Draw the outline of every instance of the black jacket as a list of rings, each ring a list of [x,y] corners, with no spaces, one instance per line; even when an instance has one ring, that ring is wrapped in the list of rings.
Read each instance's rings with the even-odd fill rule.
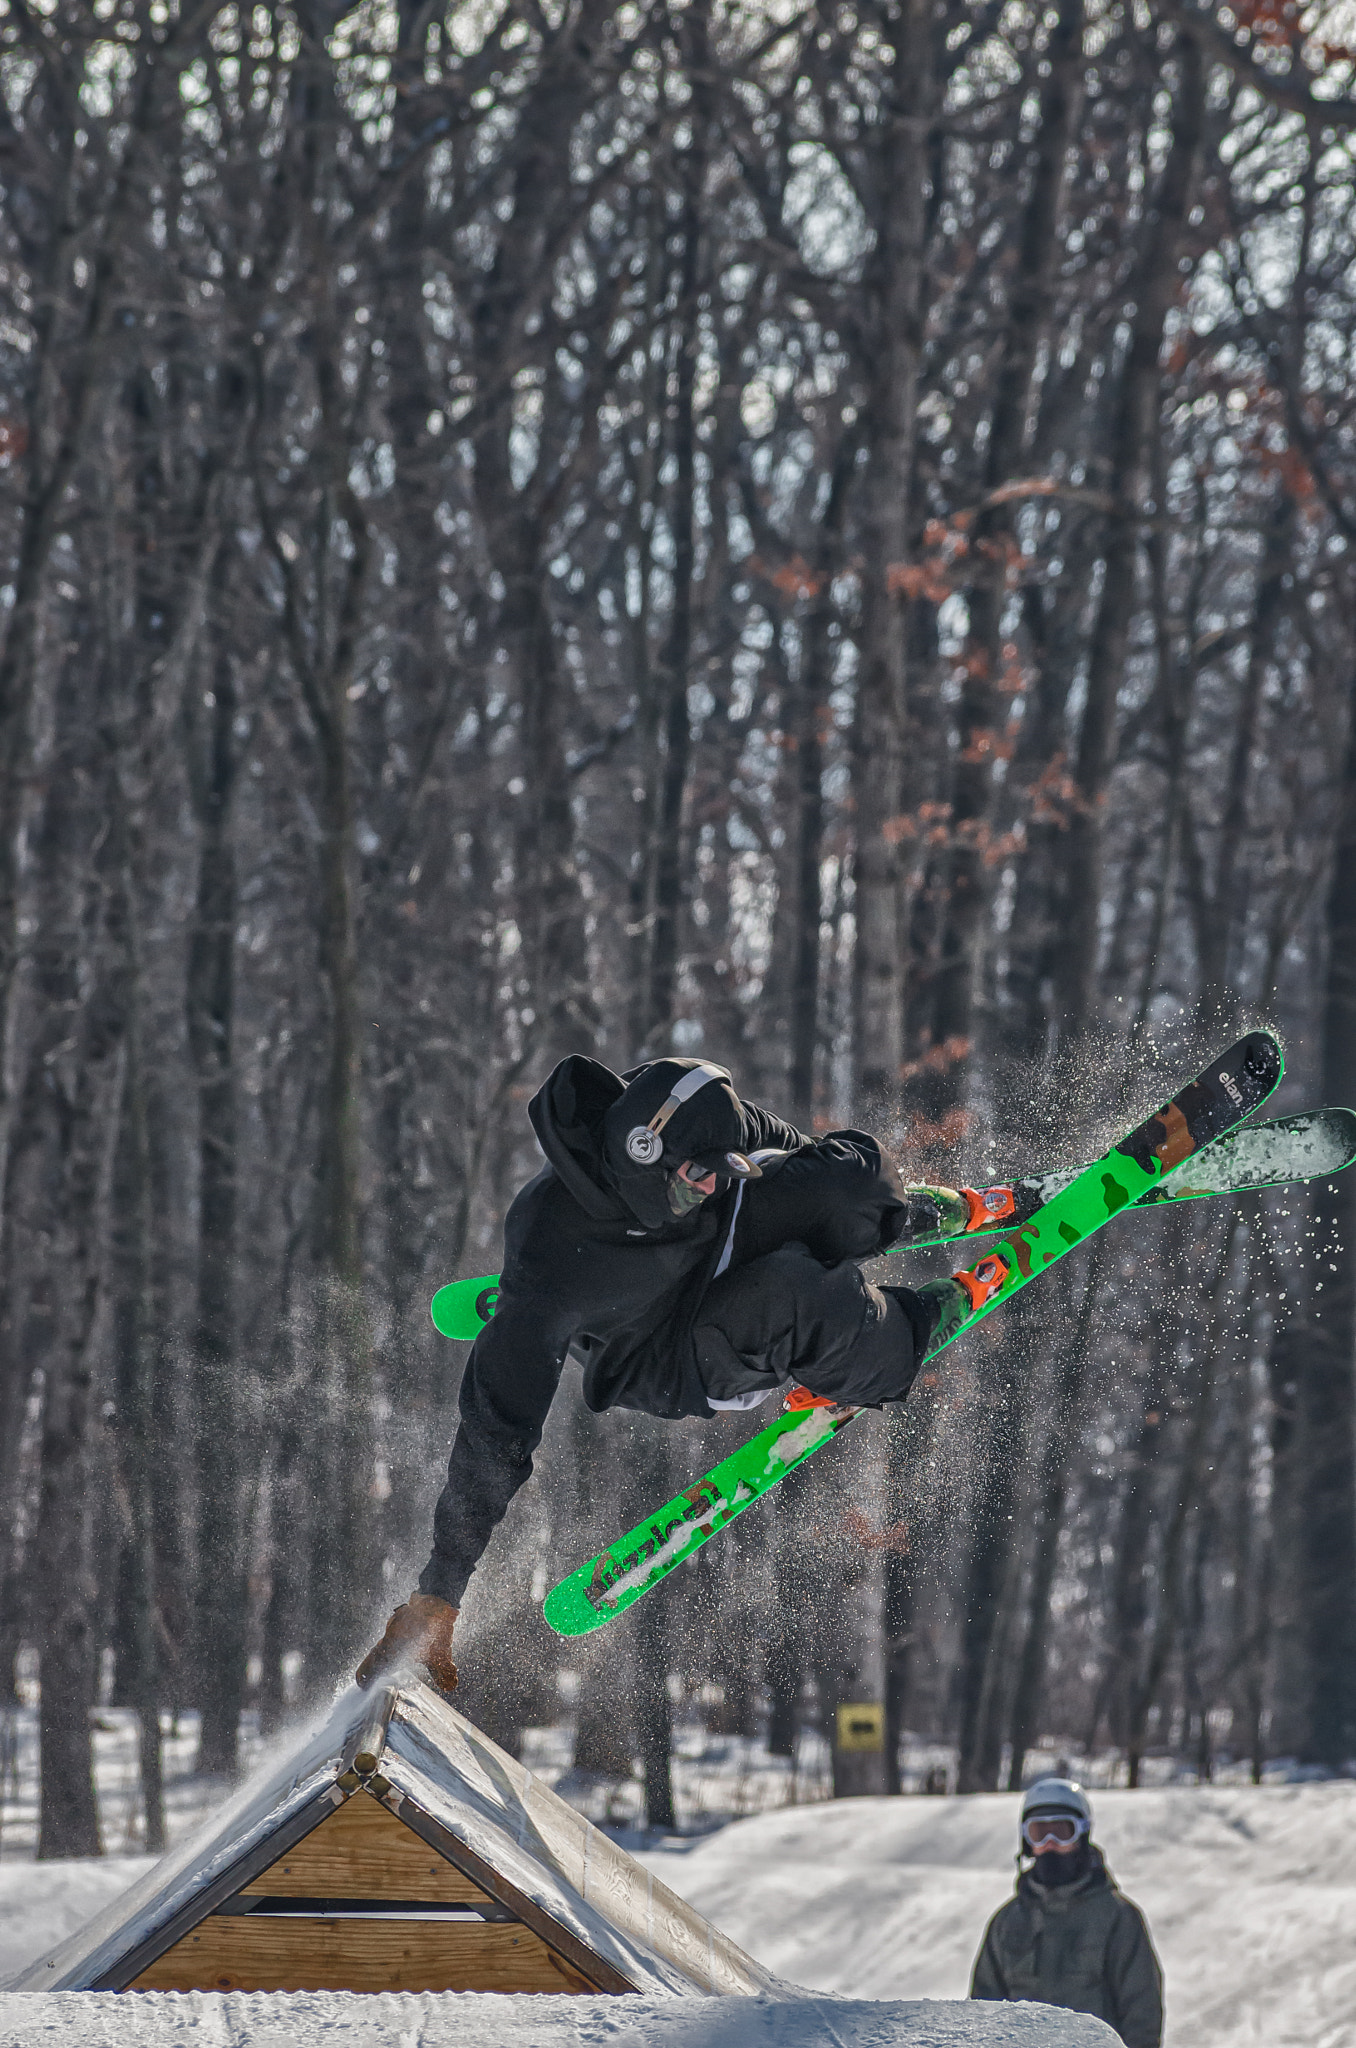
[[[595,1061],[576,1055],[560,1063],[528,1108],[547,1165],[518,1193],[506,1217],[504,1263],[496,1314],[471,1351],[460,1393],[460,1423],[435,1515],[434,1547],[418,1587],[458,1605],[467,1580],[514,1494],[527,1478],[568,1351],[584,1362],[584,1402],[596,1412],[619,1406],[669,1418],[710,1416],[688,1334],[729,1242],[728,1271],[794,1240],[826,1264],[872,1256],[896,1241],[908,1215],[904,1194],[873,1138],[847,1130],[815,1142],[765,1109],[740,1102],[743,1126],[738,1149],[748,1153],[774,1148],[792,1155],[765,1179],[736,1182],[688,1216],[646,1227],[627,1204],[603,1153],[603,1117],[637,1073],[620,1077]]]
[[[1036,2001],[1096,2016],[1114,2028],[1128,2048],[1160,2048],[1163,2022],[1162,1973],[1141,1912],[1119,1890],[1107,1870],[1100,1849],[1090,1845],[1087,1872],[1074,1883],[1055,1887],[1038,1883],[1028,1869],[1018,1879],[1015,1896],[993,1916],[975,1965],[970,1996],[975,1999]]]

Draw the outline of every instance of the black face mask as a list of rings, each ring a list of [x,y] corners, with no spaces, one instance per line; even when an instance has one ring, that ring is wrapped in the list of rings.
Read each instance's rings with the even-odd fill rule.
[[[1032,1874],[1036,1882],[1052,1888],[1072,1884],[1084,1875],[1088,1867],[1088,1847],[1085,1839],[1074,1850],[1064,1853],[1050,1851],[1037,1856],[1033,1860]]]
[[[666,1176],[666,1190],[669,1207],[675,1217],[680,1218],[695,1211],[708,1197],[704,1191],[684,1178],[675,1170]],[[718,1179],[714,1193],[718,1194],[724,1184]]]

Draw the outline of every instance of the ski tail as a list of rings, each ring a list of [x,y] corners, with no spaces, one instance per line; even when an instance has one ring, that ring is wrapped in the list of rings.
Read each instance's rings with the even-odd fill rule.
[[[1245,1194],[1337,1175],[1356,1163],[1356,1111],[1343,1107],[1330,1107],[1242,1127],[1212,1142],[1167,1174],[1146,1200],[1147,1204],[1194,1200],[1225,1194]]]
[[[1167,1174],[1249,1115],[1275,1091],[1285,1067],[1279,1042],[1267,1032],[1250,1033],[1113,1147],[1104,1160],[1084,1170],[1071,1185],[1017,1229],[1007,1232],[971,1270],[955,1275],[971,1300],[971,1314],[939,1330],[926,1354],[929,1359],[1123,1209],[1145,1199]]]

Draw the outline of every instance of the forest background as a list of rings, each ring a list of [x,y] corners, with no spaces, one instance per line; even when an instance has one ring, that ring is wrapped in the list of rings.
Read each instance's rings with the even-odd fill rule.
[[[4,0],[0,28],[0,1510],[0,1699],[41,1678],[42,1855],[96,1850],[89,1725],[100,1696],[139,1710],[146,1846],[162,1839],[161,1712],[202,1708],[201,1768],[229,1772],[247,1706],[268,1726],[335,1680],[423,1560],[463,1359],[427,1322],[437,1284],[497,1266],[503,1207],[534,1162],[524,1103],[557,1057],[703,1052],[804,1128],[871,1127],[912,1175],[979,1181],[1086,1157],[1244,1023],[1272,1021],[1290,1048],[1283,1108],[1356,1098],[1356,267],[1356,24],[1327,4],[1114,0],[508,0],[495,4]],[[903,1726],[954,1744],[959,1790],[1016,1782],[1041,1736],[1120,1749],[1132,1784],[1151,1748],[1341,1768],[1356,1755],[1356,1196],[1350,1183],[1119,1224],[926,1376],[910,1403],[810,1469],[575,1662],[580,1765],[643,1772],[650,1820],[667,1821],[673,1704],[686,1696],[786,1753],[800,1720],[883,1699],[885,1751],[839,1764],[836,1789],[894,1789]],[[558,1651],[533,1604],[558,1573],[714,1459],[739,1419],[669,1429],[561,1399],[538,1465],[467,1600],[465,1706],[501,1738],[558,1713]]]

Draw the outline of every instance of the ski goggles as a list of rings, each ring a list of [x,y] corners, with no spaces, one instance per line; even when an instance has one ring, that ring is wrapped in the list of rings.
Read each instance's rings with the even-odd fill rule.
[[[737,1150],[715,1148],[694,1153],[686,1163],[693,1178],[704,1178],[713,1172],[722,1183],[731,1179],[756,1179],[762,1176],[762,1167],[747,1155]]]
[[[1066,1851],[1075,1846],[1089,1831],[1089,1824],[1086,1819],[1065,1814],[1029,1816],[1022,1824],[1023,1841],[1031,1854],[1036,1855],[1053,1851]]]
[[[686,1162],[669,1174],[667,1184],[669,1206],[675,1216],[681,1217],[697,1207],[710,1195],[722,1191],[733,1180],[742,1181],[761,1177],[761,1167],[742,1153],[731,1151],[703,1153]]]

